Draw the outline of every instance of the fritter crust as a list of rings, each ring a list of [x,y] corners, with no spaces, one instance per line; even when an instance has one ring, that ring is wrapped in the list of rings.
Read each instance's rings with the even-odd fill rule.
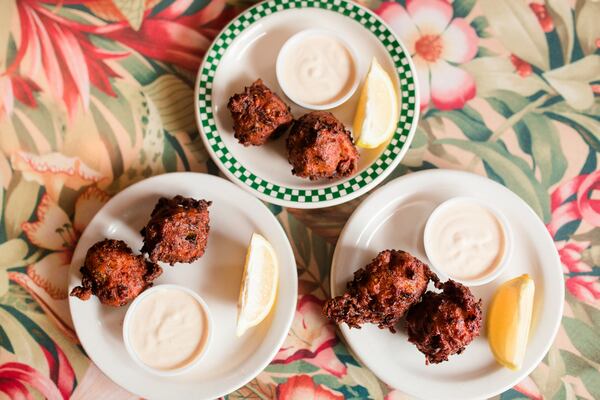
[[[254,145],[256,146],[263,145],[269,138],[274,137],[284,132],[293,123],[293,118],[288,105],[276,94],[263,84],[262,79],[258,79],[250,86],[245,88],[243,93],[236,94],[230,98],[227,107],[231,114],[233,121],[234,136],[239,142],[245,146]]]
[[[87,252],[84,265],[80,270],[82,274],[82,285],[73,288],[70,295],[87,301],[92,294],[96,295],[102,304],[115,307],[123,306],[136,297],[144,290],[152,285],[152,281],[162,274],[161,267],[144,259],[143,255],[134,255],[128,245],[120,240],[105,239],[93,245]]]
[[[162,197],[158,201],[151,215],[150,221],[141,231],[144,241],[141,251],[149,254],[150,261],[155,262],[161,261],[172,265],[178,262],[189,263],[199,258],[204,254],[210,229],[209,208],[211,201],[193,199],[178,195],[171,199]]]
[[[344,177],[354,174],[358,167],[359,152],[354,144],[351,134],[337,118],[330,113],[322,111],[314,111],[303,116],[294,123],[287,139],[288,160],[293,167],[292,173],[297,176],[314,180],[325,178],[333,178]]]
[[[426,357],[426,363],[440,363],[447,360],[449,356],[460,353],[479,335],[482,322],[482,311],[481,300],[477,301],[469,289],[461,284],[449,279],[445,284],[437,284],[438,288],[443,289],[443,293],[426,292],[421,302],[410,308],[406,318],[406,323],[409,339]]]
[[[377,324],[379,328],[396,332],[394,327],[412,305],[418,301],[426,290],[430,280],[438,281],[437,276],[430,270],[428,266],[407,252],[394,250],[386,250],[379,253],[375,259],[365,267],[355,272],[354,279],[347,284],[347,291],[342,295],[329,300],[324,307],[324,313],[329,319],[338,323],[344,322],[351,327],[358,328],[365,323]]]

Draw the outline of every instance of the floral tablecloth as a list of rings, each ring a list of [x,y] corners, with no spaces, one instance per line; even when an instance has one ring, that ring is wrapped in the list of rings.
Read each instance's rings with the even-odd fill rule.
[[[86,356],[72,327],[67,300],[67,277],[71,255],[81,233],[95,212],[114,194],[136,181],[163,172],[187,170],[219,174],[199,139],[193,115],[193,82],[204,52],[222,26],[251,3],[236,0],[0,0],[0,397],[17,399],[34,397],[123,399],[135,397],[106,378]],[[567,297],[563,320],[556,342],[537,369],[517,386],[498,397],[505,399],[523,398],[582,399],[600,398],[600,196],[600,171],[597,165],[600,139],[600,2],[596,0],[483,0],[419,0],[392,2],[369,0],[364,3],[390,24],[414,57],[421,89],[422,117],[410,151],[393,176],[429,168],[448,168],[472,171],[502,183],[522,197],[543,220],[555,241],[563,266]],[[353,357],[335,330],[321,315],[321,306],[328,293],[328,272],[336,238],[359,199],[334,208],[312,211],[270,207],[287,231],[296,255],[301,290],[292,329],[283,347],[265,372],[227,398],[334,399],[350,398],[403,399],[407,396],[385,386]]]

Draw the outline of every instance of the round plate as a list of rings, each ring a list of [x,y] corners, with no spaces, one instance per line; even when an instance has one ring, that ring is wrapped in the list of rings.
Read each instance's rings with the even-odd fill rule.
[[[154,284],[169,283],[183,285],[197,292],[205,300],[212,314],[214,325],[214,334],[210,345],[200,364],[185,374],[174,377],[159,377],[143,370],[129,357],[122,339],[122,325],[127,306],[116,308],[101,305],[94,295],[88,302],[69,296],[72,319],[80,341],[90,358],[112,380],[126,389],[144,398],[156,399],[179,398],[212,399],[222,396],[244,385],[265,368],[281,346],[290,328],[296,306],[297,290],[297,273],[293,253],[285,233],[277,220],[264,204],[224,179],[197,173],[174,173],[153,177],[133,185],[114,196],[95,216],[84,232],[75,250],[71,265],[69,291],[81,282],[80,270],[87,251],[94,243],[106,237],[123,240],[137,253],[142,245],[140,230],[147,222],[158,199],[163,196],[172,197],[178,194],[212,201],[210,208],[210,233],[205,255],[194,263],[171,266],[162,263],[163,273]],[[278,256],[280,272],[278,296],[274,307],[268,318],[240,338],[236,337],[237,303],[247,246],[253,232],[258,232],[270,241]]]
[[[208,51],[198,74],[196,85],[196,117],[204,142],[213,160],[227,177],[259,198],[280,205],[299,208],[319,208],[346,202],[370,190],[383,180],[398,164],[409,147],[418,121],[419,105],[415,71],[408,53],[385,23],[370,11],[354,3],[344,0],[329,1],[271,0],[252,7],[233,20],[217,37]],[[275,64],[279,49],[290,36],[307,28],[320,28],[334,31],[346,37],[358,56],[358,75],[364,77],[374,56],[393,78],[400,100],[399,120],[395,133],[387,144],[371,150],[360,149],[359,171],[353,176],[345,179],[312,181],[292,175],[285,145],[285,135],[262,146],[244,147],[234,138],[230,113],[226,106],[230,97],[259,78],[291,106],[292,114],[297,118],[309,111],[292,103],[283,93],[277,82]],[[360,87],[348,102],[330,111],[347,127],[351,127],[360,91]]]
[[[408,341],[405,331],[401,327],[396,335],[368,324],[359,329],[350,329],[343,323],[340,330],[359,359],[382,380],[393,387],[415,397],[427,399],[472,399],[487,398],[497,395],[518,383],[537,366],[549,349],[558,330],[562,314],[564,295],[562,268],[553,242],[542,222],[526,203],[505,187],[486,178],[468,173],[448,170],[435,170],[415,173],[393,180],[373,194],[360,205],[348,221],[337,243],[331,273],[331,290],[333,295],[340,295],[356,270],[366,265],[381,251],[387,249],[405,250],[427,263],[422,239],[425,222],[433,209],[442,202],[455,196],[468,196],[478,198],[491,204],[505,215],[513,231],[514,241],[512,257],[503,273],[494,281],[486,285],[471,288],[475,296],[483,299],[484,319],[490,301],[497,288],[502,282],[525,273],[529,274],[535,281],[534,319],[523,367],[519,372],[511,371],[497,364],[488,346],[485,332],[471,343],[462,354],[451,356],[448,362],[425,366],[425,357]]]

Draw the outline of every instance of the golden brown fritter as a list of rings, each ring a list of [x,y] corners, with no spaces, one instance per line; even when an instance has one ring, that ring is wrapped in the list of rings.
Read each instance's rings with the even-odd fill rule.
[[[141,231],[144,241],[141,253],[148,253],[151,261],[156,262],[161,261],[172,265],[178,262],[189,263],[199,258],[204,254],[210,229],[208,208],[212,203],[204,200],[197,200],[178,195],[171,199],[160,198],[151,214],[150,222]]]
[[[426,356],[426,363],[438,363],[448,360],[449,355],[460,354],[473,339],[479,335],[482,322],[482,315],[481,300],[477,301],[469,289],[461,284],[449,279],[445,284],[437,284],[438,288],[443,289],[442,293],[427,292],[423,297],[422,301],[411,308],[406,316],[406,324],[410,342],[414,343],[417,347]]]
[[[261,79],[257,79],[251,86],[245,88],[243,93],[236,94],[230,98],[227,106],[231,114],[233,122],[234,135],[243,146],[253,145],[257,146],[264,144],[270,137],[275,137],[286,130],[293,121],[289,106],[281,100],[278,95],[271,91],[268,87],[264,85]]]
[[[356,172],[358,165],[359,152],[355,146],[350,132],[345,129],[344,125],[329,112],[317,111],[304,115],[294,123],[287,139],[288,160],[293,167],[292,173],[300,177],[307,178],[314,180],[324,178],[333,178],[349,176]]]
[[[381,329],[387,328],[392,332],[396,332],[394,327],[412,305],[418,301],[426,290],[430,280],[438,281],[437,276],[430,270],[428,266],[407,252],[394,250],[386,250],[379,253],[370,264],[354,273],[354,279],[347,284],[347,291],[342,295],[329,300],[325,305],[324,314],[330,319],[338,323],[345,322],[349,327],[360,328],[360,324],[369,323],[377,324]]]
[[[92,294],[96,295],[103,304],[114,307],[123,306],[136,297],[147,288],[152,286],[152,282],[162,273],[161,267],[144,259],[143,255],[134,255],[126,243],[120,240],[106,239],[95,244],[88,250],[83,266],[80,270],[82,274],[82,285],[74,288],[69,295],[78,297],[83,300],[88,300]]]

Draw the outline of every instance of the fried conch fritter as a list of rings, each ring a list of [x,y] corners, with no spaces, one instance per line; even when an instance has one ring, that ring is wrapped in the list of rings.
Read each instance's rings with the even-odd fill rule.
[[[258,79],[250,87],[245,87],[244,92],[233,95],[229,100],[227,107],[231,114],[233,121],[234,136],[239,142],[245,146],[252,145],[258,146],[264,144],[269,138],[277,136],[285,131],[293,121],[289,106],[275,93],[263,84],[262,80]]]
[[[359,152],[354,144],[351,134],[338,119],[329,112],[321,111],[314,111],[303,116],[294,122],[287,139],[288,160],[293,167],[292,173],[297,176],[314,180],[325,178],[336,178],[349,176],[355,173],[358,167]]]
[[[82,285],[73,288],[70,295],[78,297],[83,300],[88,300],[92,294],[97,296],[102,304],[115,307],[123,306],[136,297],[147,288],[152,286],[152,282],[162,273],[161,267],[147,260],[141,255],[134,255],[128,245],[120,240],[105,239],[93,245],[88,251],[85,258],[84,265],[80,270],[82,274]]]
[[[205,253],[209,231],[209,207],[211,202],[204,200],[197,200],[178,195],[171,199],[160,197],[151,214],[150,222],[141,231],[144,241],[141,253],[148,253],[151,261],[156,262],[160,261],[172,265],[178,262],[189,263],[201,257]]]
[[[443,289],[443,293],[428,292],[424,295],[422,301],[411,308],[406,316],[406,325],[410,341],[425,355],[427,364],[432,363],[439,363],[447,360],[450,355],[459,354],[479,335],[482,322],[482,311],[481,300],[476,300],[469,288],[452,280],[448,281],[442,284],[437,284],[438,288]]]
[[[354,279],[347,284],[347,291],[342,295],[329,300],[324,307],[324,313],[328,318],[337,323],[345,322],[350,327],[358,328],[365,323],[377,324],[379,328],[396,332],[394,327],[412,305],[419,301],[426,289],[430,280],[438,281],[437,276],[430,270],[428,266],[407,252],[394,250],[386,250],[379,253],[371,263],[354,273]]]

